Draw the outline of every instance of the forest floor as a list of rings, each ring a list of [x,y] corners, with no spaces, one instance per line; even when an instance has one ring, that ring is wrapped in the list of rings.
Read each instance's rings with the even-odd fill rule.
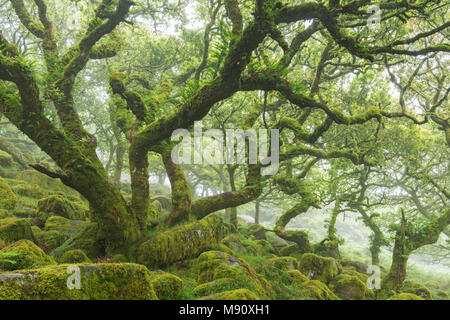
[[[180,249],[170,248],[172,256],[167,258],[170,263],[146,266],[138,263],[134,253],[109,256],[99,255],[90,238],[92,225],[87,204],[79,195],[56,181],[30,170],[13,173],[2,172],[2,199],[10,199],[15,205],[0,211],[0,299],[154,299],[169,300],[202,299],[228,300],[232,299],[333,300],[377,300],[377,291],[371,290],[367,261],[350,250],[341,250],[339,257],[323,257],[311,252],[302,252],[297,244],[287,242],[271,232],[266,232],[262,226],[250,223],[241,218],[238,229],[225,234],[220,239],[187,258],[176,259],[177,251],[190,243],[179,243]],[[382,299],[448,299],[450,292],[450,281],[429,277],[418,283],[418,272],[406,280],[400,292],[393,292]],[[152,235],[165,230],[154,230],[149,233],[150,240]],[[387,268],[381,268],[381,277],[385,274]],[[161,200],[161,211],[166,204]]]

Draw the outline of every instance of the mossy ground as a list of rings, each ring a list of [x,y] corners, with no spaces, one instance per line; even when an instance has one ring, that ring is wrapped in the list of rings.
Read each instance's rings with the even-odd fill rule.
[[[173,229],[161,226],[152,229],[146,235],[146,240],[137,245],[138,250],[131,250],[109,257],[96,246],[97,223],[69,219],[56,215],[48,215],[43,226],[30,226],[30,219],[19,219],[12,217],[0,219],[0,229],[9,230],[8,242],[0,247],[0,265],[4,270],[0,274],[0,287],[4,288],[1,299],[139,299],[190,300],[194,299],[215,300],[238,300],[272,299],[295,300],[353,300],[376,299],[376,293],[366,287],[368,276],[363,269],[365,265],[343,259],[344,268],[336,259],[315,254],[296,251],[297,247],[272,236],[263,240],[261,236],[247,231],[230,233],[230,229],[217,217],[211,217],[197,222],[193,221]],[[390,299],[427,299],[435,297],[425,286],[406,280],[401,292],[391,295]],[[68,276],[66,263],[75,264],[88,273],[84,279],[86,285],[82,291],[67,291],[64,286]],[[198,246],[185,248],[171,245],[181,243],[180,239],[192,239]],[[16,270],[16,276],[9,275],[6,270]],[[441,292],[437,299],[445,299],[445,292]],[[131,263],[142,261],[146,256],[145,265]],[[149,260],[149,251],[157,255]],[[143,248],[154,248],[143,254]],[[29,240],[20,240],[27,236]],[[6,262],[13,260],[14,264]]]

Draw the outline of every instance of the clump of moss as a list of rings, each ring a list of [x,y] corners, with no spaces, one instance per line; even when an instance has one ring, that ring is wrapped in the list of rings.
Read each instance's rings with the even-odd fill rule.
[[[49,265],[56,264],[53,258],[47,255],[37,246],[32,242],[28,240],[20,240],[0,250],[0,253],[6,253],[10,252],[15,253],[18,255],[12,260],[16,262],[12,265],[10,270],[14,270],[32,268],[40,267]]]
[[[240,288],[239,284],[235,279],[229,278],[222,278],[210,282],[204,283],[199,285],[193,289],[194,294],[200,297],[207,296],[222,292],[231,290],[238,289]]]
[[[156,294],[160,300],[176,300],[180,299],[183,289],[183,280],[176,276],[172,274],[161,271],[151,272],[151,282],[156,293]]]
[[[318,255],[320,256],[327,257],[331,257],[336,259],[340,259],[339,242],[340,241],[336,238],[332,240],[327,240],[320,242],[313,246],[313,252]]]
[[[22,183],[24,184],[19,184],[12,187],[12,188],[15,193],[16,194],[21,196],[28,197],[36,199],[40,199],[45,196],[45,194],[43,190],[38,186],[34,184],[28,184]]]
[[[17,201],[17,197],[9,186],[5,181],[4,179],[0,177],[0,209],[11,210],[15,208]]]
[[[363,283],[367,283],[368,277],[369,277],[367,274],[358,272],[356,270],[350,269],[343,269],[341,275],[345,275],[354,276],[361,280]]]
[[[39,200],[37,204],[37,210],[50,214],[60,216],[68,219],[75,220],[82,220],[86,219],[89,210],[85,207],[79,204],[72,202],[61,196],[57,195],[53,195],[46,198]]]
[[[92,258],[104,256],[104,251],[97,240],[98,229],[98,225],[95,223],[82,224],[82,229],[72,237],[68,239],[65,243],[53,251],[52,255],[57,258],[61,257],[63,253],[70,250],[79,249],[84,251],[88,257]]]
[[[53,266],[32,270],[16,271],[13,273],[6,273],[0,274],[0,300],[4,299],[13,300],[38,300],[42,299],[49,300],[158,300],[151,282],[149,271],[143,265],[129,264],[81,264],[79,265],[61,265]],[[69,288],[68,284],[75,284],[72,280],[73,274],[74,276],[77,268],[81,277],[80,282],[80,289]]]
[[[70,250],[66,252],[60,257],[59,262],[59,263],[64,264],[88,263],[92,262],[82,250],[76,249],[74,250]]]
[[[252,236],[257,240],[267,240],[266,236],[266,232],[263,226],[262,226],[258,224],[254,224],[250,226],[247,231],[247,235]]]
[[[268,260],[268,263],[279,269],[286,271],[288,271],[298,269],[298,262],[295,258],[291,257],[276,257]]]
[[[296,230],[288,230],[283,233],[277,233],[282,239],[293,242],[297,245],[297,249],[296,252],[300,253],[298,254],[308,253],[312,252],[312,248],[309,240],[309,236],[307,232]]]
[[[0,166],[5,167],[9,167],[13,165],[13,160],[11,155],[1,150],[0,151]]]
[[[390,300],[426,300],[421,297],[411,293],[401,293],[394,295],[387,299]]]
[[[330,283],[333,278],[342,272],[342,267],[335,259],[331,258],[321,257],[317,255],[310,253],[305,253],[302,257],[300,261],[300,266],[299,268],[301,272],[308,276],[308,278],[315,280],[319,280],[326,284]]]
[[[43,230],[45,231],[38,231],[34,232],[34,233],[39,245],[42,247],[49,248],[47,249],[53,250],[57,248],[63,244],[68,238],[67,234],[59,231],[53,230],[47,231]]]
[[[2,209],[0,209],[0,219],[3,219],[8,217],[12,217],[12,212],[11,214],[8,210]]]
[[[137,251],[137,261],[142,264],[151,267],[167,265],[174,262],[188,259],[196,256],[208,249],[211,245],[216,244],[223,238],[227,231],[220,217],[215,215],[158,234],[142,244]]]
[[[301,287],[295,300],[340,300],[325,284],[317,280],[310,280],[303,283]]]
[[[361,300],[365,299],[366,295],[367,287],[359,278],[355,276],[345,275],[340,275],[334,279],[334,281],[330,285],[331,290],[340,298],[346,300]]]
[[[51,216],[46,220],[45,225],[45,230],[48,231],[57,231],[67,233],[71,235],[73,235],[80,231],[86,224],[86,223],[87,222],[70,220],[60,216]]]
[[[234,290],[226,291],[208,296],[198,299],[201,300],[259,300],[259,298],[251,291],[247,289],[236,289],[238,290]]]
[[[30,223],[26,219],[8,218],[0,219],[0,240],[4,240],[8,243],[12,243],[19,240],[26,239],[31,241],[36,242],[36,240],[31,229]]]
[[[270,284],[262,276],[258,275],[252,267],[245,261],[223,252],[217,251],[208,251],[200,255],[194,268],[197,275],[197,279],[200,284],[220,279],[227,278],[233,279],[239,284],[240,288],[246,288],[254,292],[259,298],[267,298],[273,294],[273,290]]]
[[[273,254],[277,254],[278,253],[267,240],[258,240],[254,242],[254,243],[247,247],[247,251],[255,255],[262,256]]]
[[[428,288],[421,284],[415,281],[409,280],[405,280],[400,290],[401,293],[411,293],[421,297],[426,300],[431,300],[432,298],[432,294],[430,290]]]
[[[239,236],[235,234],[231,234],[222,239],[220,243],[226,246],[235,252],[241,253],[245,253],[246,251],[246,247],[242,242]]]

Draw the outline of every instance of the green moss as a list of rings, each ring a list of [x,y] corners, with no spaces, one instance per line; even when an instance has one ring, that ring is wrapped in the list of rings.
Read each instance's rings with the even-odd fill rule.
[[[88,257],[92,258],[104,256],[105,252],[97,240],[98,231],[98,227],[96,223],[90,223],[84,225],[80,231],[67,241],[61,246],[53,251],[52,254],[54,256],[58,259],[65,252],[71,250],[78,249],[82,250],[86,253]]]
[[[323,283],[317,280],[310,280],[303,283],[301,287],[295,300],[339,300],[339,298]]]
[[[121,254],[117,254],[113,256],[112,259],[114,263],[122,263],[129,262],[129,260],[125,255]]]
[[[53,230],[49,231],[40,231],[34,232],[34,234],[38,242],[38,243],[41,247],[44,246],[52,250],[56,249],[57,248],[63,244],[69,238],[67,234],[59,231]]]
[[[334,239],[330,241],[330,240],[323,241],[313,246],[313,252],[318,255],[320,256],[327,257],[331,257],[336,259],[340,259],[339,245],[339,241],[336,237]]]
[[[45,230],[48,231],[58,231],[73,235],[79,232],[86,224],[86,222],[70,220],[60,216],[51,216],[46,220],[45,225]]]
[[[208,251],[200,255],[194,268],[195,272],[197,275],[197,279],[200,284],[220,279],[227,278],[233,279],[239,283],[240,288],[246,288],[256,293],[261,298],[266,298],[274,294],[271,286],[262,276],[258,275],[252,267],[245,261],[223,252],[217,251]]]
[[[151,267],[167,265],[174,262],[183,260],[198,256],[199,254],[208,249],[211,245],[216,244],[223,238],[227,231],[220,217],[214,215],[204,219],[169,230],[158,234],[141,244],[137,252],[137,261],[142,264]]]
[[[311,253],[305,253],[302,257],[300,261],[300,271],[307,275],[311,279],[315,280],[319,280],[327,284],[336,276],[342,272],[342,267],[335,259],[322,257],[316,255]]]
[[[13,160],[11,155],[1,150],[0,151],[0,166],[3,167],[9,167],[13,165]]]
[[[0,219],[9,218],[7,217],[12,217],[13,214],[9,212],[10,211],[4,209],[0,209]]]
[[[84,251],[77,249],[73,250],[70,250],[65,252],[60,258],[58,262],[62,264],[67,264],[86,263],[91,263],[91,261],[84,252]]]
[[[361,280],[363,283],[367,283],[368,277],[370,277],[366,274],[355,271],[357,270],[349,269],[343,269],[342,273],[338,277],[342,275],[345,275],[354,276]]]
[[[47,213],[46,212],[38,211],[35,215],[36,220],[36,224],[40,227],[44,227],[46,222],[50,215]]]
[[[239,236],[235,234],[231,234],[222,239],[221,243],[235,252],[241,253],[245,253],[246,251],[246,247],[242,242]]]
[[[247,251],[255,255],[262,256],[273,254],[277,254],[278,253],[267,240],[257,240],[249,246],[247,247]]]
[[[151,282],[158,298],[161,300],[177,300],[181,297],[183,289],[183,280],[176,276],[162,271],[151,272]]]
[[[293,285],[297,286],[304,283],[305,282],[309,281],[308,277],[299,271],[297,270],[291,270],[287,271],[282,278],[282,281],[287,284],[289,285]]]
[[[8,218],[0,219],[0,239],[9,243],[24,239],[30,240],[35,242],[36,240],[31,229],[30,223],[26,219]]]
[[[52,266],[34,270],[27,270],[10,273],[6,273],[0,274],[0,299],[25,300],[156,300],[157,298],[150,280],[150,273],[144,266],[133,264],[83,264],[74,266],[79,268],[81,277],[80,286],[80,290],[76,289],[69,289],[67,284],[69,279],[74,273],[67,268],[75,265],[64,265]]]
[[[61,196],[57,195],[53,195],[46,198],[42,199],[38,201],[37,206],[38,211],[41,211],[73,220],[84,220],[87,216],[89,210],[85,207],[79,204],[70,201]]]
[[[421,284],[415,281],[409,280],[405,280],[400,290],[401,293],[411,293],[421,297],[426,300],[431,300],[432,296],[431,292],[428,288]]]
[[[252,224],[248,229],[248,235],[252,236],[257,240],[267,240],[266,236],[266,232],[263,226],[262,226],[258,224]]]
[[[222,278],[213,281],[202,284],[201,284],[193,289],[193,291],[195,295],[200,297],[207,296],[226,291],[232,290],[239,289],[240,287],[239,283],[234,279],[230,278]]]
[[[53,258],[48,256],[37,246],[32,242],[28,240],[20,240],[0,250],[1,253],[13,252],[19,254],[14,260],[15,262],[11,270],[25,269],[30,268],[36,267],[40,267],[48,265],[56,264]]]
[[[4,179],[0,177],[0,209],[11,210],[15,208],[17,201],[17,197],[9,186],[5,181]]]
[[[330,283],[330,288],[336,295],[342,299],[347,300],[362,300],[366,298],[366,292],[368,289],[365,284],[359,278],[355,276],[345,275],[339,275]]]
[[[426,300],[421,297],[411,293],[401,293],[399,294],[397,294],[392,296],[387,300]]]
[[[45,194],[43,190],[38,186],[33,184],[28,184],[22,183],[24,184],[19,184],[12,187],[13,191],[18,195],[32,198],[36,199],[40,199],[45,196]]]
[[[297,252],[301,254],[306,253],[312,252],[312,249],[310,243],[308,234],[306,232],[297,230],[286,230],[288,231],[281,232],[277,232],[277,236],[278,234],[282,239],[293,242],[298,245],[298,250]]]
[[[272,258],[268,260],[268,263],[281,270],[288,271],[298,269],[298,262],[295,258],[291,257],[275,257],[277,258]]]
[[[227,291],[212,295],[205,297],[199,299],[201,300],[259,300],[258,296],[254,293],[251,291],[247,289],[239,289],[235,290]]]

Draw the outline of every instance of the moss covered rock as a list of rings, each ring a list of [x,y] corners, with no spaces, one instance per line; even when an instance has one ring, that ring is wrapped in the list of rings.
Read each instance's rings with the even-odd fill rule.
[[[9,167],[13,165],[13,159],[11,155],[1,150],[0,151],[0,166],[3,167]]]
[[[151,267],[167,265],[174,262],[183,260],[198,256],[201,253],[208,249],[211,245],[219,243],[221,239],[225,236],[227,230],[223,223],[222,219],[214,214],[201,220],[164,232],[158,234],[142,244],[137,251],[137,262]]]
[[[59,263],[64,264],[68,264],[87,263],[91,263],[91,261],[84,252],[84,251],[77,249],[73,250],[66,251],[61,257],[60,256]]]
[[[364,273],[357,272],[356,270],[350,269],[343,269],[341,275],[346,275],[358,277],[363,283],[367,283],[367,281],[369,277],[370,276]]]
[[[230,278],[222,278],[213,281],[201,284],[193,289],[194,294],[201,297],[211,295],[225,291],[239,289],[240,287],[239,283],[234,279]]]
[[[401,293],[394,295],[387,299],[390,300],[426,300],[421,297],[411,293]]]
[[[288,270],[281,278],[284,283],[288,285],[293,285],[297,286],[304,283],[305,282],[309,281],[308,277],[302,273],[298,270]]]
[[[331,258],[321,257],[311,253],[307,253],[302,256],[300,262],[300,266],[299,268],[301,272],[308,276],[309,279],[319,280],[326,284],[330,283],[332,279],[342,272],[342,267],[335,259]]]
[[[161,300],[177,300],[181,298],[183,287],[183,280],[176,276],[172,274],[161,271],[151,272],[151,282],[158,298]]]
[[[310,280],[303,283],[301,287],[295,300],[340,300],[324,283],[317,280]]]
[[[293,244],[291,245],[285,246],[279,249],[280,255],[283,256],[291,256],[295,258],[300,259],[304,252],[302,252],[297,244]]]
[[[0,253],[14,253],[18,255],[14,258],[11,259],[15,262],[10,264],[9,270],[16,270],[23,269],[40,267],[49,265],[56,264],[55,260],[51,257],[46,255],[42,249],[37,246],[32,242],[28,240],[20,240],[0,250]]]
[[[421,297],[426,300],[431,300],[432,298],[432,294],[430,290],[428,288],[421,284],[415,281],[409,280],[405,280],[400,291],[402,293],[411,293]]]
[[[366,299],[366,292],[369,290],[365,284],[359,278],[355,276],[345,275],[339,275],[332,281],[330,285],[330,289],[340,298],[346,300],[362,300]]]
[[[306,232],[298,230],[288,230],[283,232],[279,232],[278,234],[282,239],[293,242],[298,245],[298,253],[302,253],[300,254],[312,252],[312,248],[309,240],[309,236]]]
[[[0,177],[0,209],[11,210],[15,208],[17,202],[17,198],[16,196],[10,187],[5,181],[4,179]]]
[[[222,239],[220,243],[223,244],[235,252],[241,253],[245,253],[246,251],[246,247],[242,242],[239,236],[235,234],[231,234]]]
[[[88,215],[89,210],[85,207],[77,203],[72,202],[61,196],[57,195],[53,195],[46,198],[39,200],[37,204],[37,210],[50,214],[60,216],[68,219],[75,220],[84,220]]]
[[[263,226],[262,226],[258,224],[253,224],[248,228],[247,233],[248,236],[252,236],[257,240],[267,240],[266,236],[266,232]]]
[[[240,288],[245,288],[249,289],[262,299],[267,298],[273,294],[273,290],[269,282],[255,272],[255,270],[245,261],[223,252],[217,251],[208,251],[200,255],[194,268],[195,272],[198,276],[198,282],[201,284],[224,278],[228,278],[233,279],[239,283]]]
[[[81,231],[86,224],[86,222],[78,220],[70,220],[60,216],[51,216],[46,220],[44,229],[47,231],[57,231],[66,233],[70,235],[73,235]]]
[[[238,290],[234,290],[226,291],[208,296],[198,299],[201,300],[259,300],[259,298],[251,291],[247,289],[236,289]]]
[[[276,257],[268,260],[268,263],[279,269],[286,271],[288,271],[298,269],[299,265],[297,260],[295,258],[291,257]]]
[[[273,254],[278,254],[278,251],[275,249],[273,247],[267,240],[256,240],[256,241],[247,247],[247,251],[253,255],[262,256]]]
[[[31,224],[26,219],[8,218],[0,219],[0,239],[8,243],[12,243],[16,241],[24,239],[29,240],[36,242],[34,235],[31,229]]]
[[[21,300],[156,300],[157,298],[151,282],[149,271],[143,265],[129,264],[83,264],[79,265],[64,265],[52,266],[34,270],[27,270],[0,274],[0,299]],[[77,273],[79,269],[80,281],[80,289],[69,285],[76,285],[74,278]]]
[[[49,231],[40,231],[34,232],[34,234],[37,240],[37,242],[41,247],[50,249],[48,250],[50,251],[55,249],[62,245],[69,238],[67,234],[59,231],[53,230]]]
[[[84,251],[88,257],[92,258],[104,256],[105,252],[97,240],[98,229],[98,225],[95,223],[89,223],[87,224],[83,224],[82,229],[72,237],[70,238],[59,247],[52,252],[52,255],[56,257],[57,259],[62,256],[63,253],[70,250],[79,249]]]
[[[339,243],[338,239],[328,240],[329,239],[322,241],[313,246],[313,252],[318,255],[320,256],[327,257],[331,257],[336,259],[340,259],[341,258],[339,248]]]
[[[38,186],[33,184],[28,184],[22,183],[24,184],[19,184],[12,187],[13,190],[16,195],[33,198],[36,199],[40,199],[45,196],[45,194],[43,190]]]
[[[368,265],[362,262],[358,261],[354,261],[346,259],[344,259],[340,260],[340,262],[343,267],[347,269],[353,269],[360,273],[366,273],[368,269]]]

